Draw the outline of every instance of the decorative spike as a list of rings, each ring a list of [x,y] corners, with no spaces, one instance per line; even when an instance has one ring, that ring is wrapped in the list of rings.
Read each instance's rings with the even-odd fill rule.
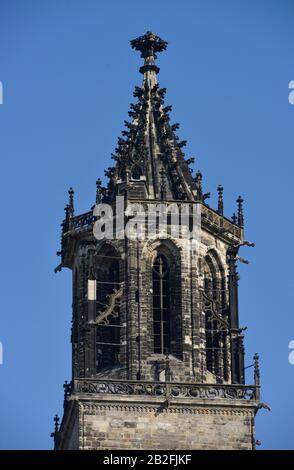
[[[126,140],[120,137],[118,137],[118,144],[119,146],[123,146],[127,144]]]
[[[51,436],[54,440],[54,449],[57,449],[58,444],[59,440],[59,418],[57,414],[56,414],[54,418],[54,432],[51,433]]]
[[[58,415],[56,414],[54,418],[54,433],[58,433],[59,431],[59,421],[60,419]]]
[[[197,194],[197,200],[202,200],[203,193],[202,190],[202,173],[198,170],[196,174],[196,176],[194,180],[195,182]]]
[[[133,95],[134,97],[138,97],[138,98],[142,96],[143,92],[143,89],[137,86],[136,86],[134,90]]]
[[[261,378],[260,377],[259,359],[259,357],[258,353],[255,353],[254,356],[254,374],[257,379]]]
[[[158,95],[162,98],[164,98],[165,95],[167,90],[165,89],[167,88],[162,88],[158,90]]]
[[[178,129],[179,129],[180,126],[179,123],[175,123],[171,125],[171,129],[173,132]]]
[[[111,153],[111,158],[116,161],[118,161],[119,157],[117,154]]]
[[[244,227],[244,220],[243,207],[243,203],[244,201],[242,197],[240,195],[236,201],[238,205],[238,224],[240,227]]]
[[[64,403],[65,403],[67,399],[70,394],[71,390],[71,384],[66,381],[65,382],[63,385],[64,393]]]
[[[105,172],[104,173],[106,177],[111,178],[114,176],[114,172],[115,168],[113,167],[108,167],[108,169],[103,171]]]
[[[170,118],[169,119],[169,115],[162,115],[160,119],[159,118],[158,123],[160,126],[165,124],[169,122]]]
[[[257,387],[256,394],[256,398],[259,399],[260,397],[260,388],[259,390],[260,384],[260,376],[259,359],[259,355],[256,353],[255,352],[254,359],[254,378],[255,386]]]
[[[195,159],[196,158],[192,157],[188,159],[187,158],[186,162],[188,166],[195,163]]]
[[[138,113],[133,111],[129,111],[128,114],[128,115],[134,119],[137,118],[138,114]]]
[[[96,205],[100,203],[101,201],[101,189],[102,183],[100,178],[99,177],[96,181]]]
[[[179,142],[178,145],[180,148],[181,148],[187,145],[187,141],[185,140],[183,140]]]
[[[222,185],[218,185],[217,189],[218,193],[218,213],[221,215],[223,215],[224,210],[223,195],[223,187]]]
[[[170,105],[166,106],[164,109],[163,107],[163,112],[166,113],[171,112],[172,111],[172,107],[173,106]]]
[[[108,189],[107,187],[101,187],[100,192],[101,190],[101,198],[104,199],[102,198],[107,198],[108,194],[109,196]]]
[[[124,123],[125,127],[129,128],[127,129],[133,129],[137,127],[132,123],[128,121],[125,120]]]
[[[61,225],[62,227],[62,232],[63,234],[67,232],[69,228],[69,205],[67,204],[64,209],[65,213],[65,216],[63,221]]]
[[[232,222],[235,224],[237,224],[237,218],[236,213],[233,213],[232,218]]]
[[[69,228],[71,228],[71,220],[74,215],[74,191],[72,187],[71,186],[68,192],[69,196],[68,212],[69,222]]]
[[[130,106],[131,110],[132,110],[137,113],[138,112],[140,111],[140,107],[141,107],[140,103],[136,103],[136,104],[131,103]]]

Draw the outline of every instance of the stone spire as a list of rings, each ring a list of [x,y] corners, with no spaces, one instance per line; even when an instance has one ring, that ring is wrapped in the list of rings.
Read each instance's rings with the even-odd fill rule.
[[[170,116],[171,106],[165,106],[164,97],[167,89],[159,88],[157,81],[157,75],[159,68],[155,63],[157,53],[166,49],[168,43],[151,32],[147,32],[145,35],[131,41],[131,47],[141,52],[141,56],[144,60],[144,65],[139,69],[143,76],[143,82],[141,87],[135,87],[134,95],[138,100],[137,104],[132,104],[128,115],[132,118],[131,122],[125,121],[126,130],[122,132],[123,137],[118,139],[118,145],[112,157],[117,162],[113,168],[108,169],[107,174],[110,178],[108,189],[110,197],[122,189],[131,191],[141,197],[153,199],[160,199],[162,194],[161,189],[162,180],[161,175],[163,170],[166,176],[165,191],[166,199],[184,200],[195,200],[196,188],[189,165],[194,159],[185,159],[182,148],[186,145],[186,141],[180,141],[175,132],[179,125],[170,123]]]
[[[149,31],[147,31],[145,35],[130,41],[131,47],[141,52],[141,57],[144,58],[144,65],[140,67],[140,71],[144,76],[145,80],[152,79],[148,82],[155,86],[156,82],[156,74],[160,71],[159,67],[155,64],[155,60],[157,57],[156,53],[161,52],[167,48],[167,42],[163,40],[154,33]]]

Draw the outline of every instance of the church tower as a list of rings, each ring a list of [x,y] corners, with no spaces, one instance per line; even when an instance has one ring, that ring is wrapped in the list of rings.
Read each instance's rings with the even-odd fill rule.
[[[131,41],[131,47],[140,52],[144,62],[140,69],[143,79],[142,85],[134,90],[135,104],[131,104],[129,117],[113,155],[114,165],[105,171],[109,183],[104,188],[99,178],[96,183],[96,203],[89,212],[77,216],[74,209],[74,190],[70,189],[62,229],[60,264],[56,269],[69,268],[72,272],[73,305],[72,324],[72,380],[64,385],[64,413],[60,426],[56,415],[54,437],[55,449],[253,449],[255,445],[254,420],[257,410],[261,407],[258,356],[254,357],[254,385],[245,385],[243,331],[239,324],[238,299],[238,275],[236,267],[239,247],[254,245],[244,240],[243,198],[237,197],[237,214],[230,219],[224,215],[223,188],[218,186],[218,207],[214,210],[208,203],[210,194],[204,192],[202,175],[199,170],[194,176],[191,169],[192,158],[186,160],[183,151],[186,141],[180,141],[176,134],[179,125],[170,123],[169,110],[164,101],[166,90],[159,87],[157,80],[159,69],[155,62],[157,54],[165,50],[168,44],[150,31],[143,36]]]

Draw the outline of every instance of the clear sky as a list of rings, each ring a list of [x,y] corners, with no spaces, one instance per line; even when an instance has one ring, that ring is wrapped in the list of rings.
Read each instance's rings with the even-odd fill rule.
[[[216,187],[220,183],[224,184],[225,212],[230,216],[235,209],[235,200],[240,193],[245,198],[246,238],[256,243],[256,248],[244,248],[240,254],[251,261],[249,266],[240,266],[240,304],[241,326],[246,326],[246,365],[252,364],[252,356],[257,350],[261,357],[262,400],[271,406],[272,412],[261,410],[257,418],[256,438],[262,442],[262,449],[294,449],[293,414],[294,365],[290,365],[288,344],[294,337],[293,304],[293,153],[294,106],[288,102],[288,83],[294,79],[293,41],[294,2],[289,0],[151,0],[147,2],[127,0],[0,0],[0,80],[3,84],[4,100],[0,106],[1,206],[1,303],[0,336],[4,352],[3,363],[0,367],[0,449],[43,449],[52,447],[51,433],[54,413],[62,414],[63,381],[70,378],[71,274],[66,269],[56,275],[52,272],[60,260],[54,255],[60,245],[60,226],[69,186],[75,187],[77,212],[87,211],[94,203],[95,181],[112,162],[110,157],[127,116],[134,86],[141,83],[139,54],[130,49],[129,40],[152,30],[169,42],[168,49],[158,59],[160,85],[167,88],[166,104],[173,104],[172,120],[181,124],[179,137],[188,140],[186,156],[196,156],[195,168],[203,172],[205,191],[213,192],[212,205],[216,203]],[[248,369],[248,383],[252,380],[252,369]]]

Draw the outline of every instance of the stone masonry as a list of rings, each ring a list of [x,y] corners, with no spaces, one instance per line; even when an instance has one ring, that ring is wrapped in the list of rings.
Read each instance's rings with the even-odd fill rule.
[[[80,215],[75,214],[73,189],[69,189],[69,199],[62,224],[61,250],[57,253],[61,259],[56,271],[67,268],[72,272],[73,306],[71,339],[72,347],[72,379],[64,387],[64,414],[60,426],[56,416],[54,436],[55,449],[249,449],[255,448],[254,417],[260,406],[260,390],[258,356],[254,359],[254,384],[246,386],[244,360],[244,330],[239,324],[237,260],[240,247],[254,245],[244,239],[243,200],[239,195],[236,214],[230,219],[224,215],[223,187],[218,186],[218,209],[211,208],[207,201],[211,193],[203,192],[203,178],[200,170],[193,177],[192,158],[186,160],[183,150],[185,143],[176,136],[177,123],[171,125],[169,113],[171,107],[164,104],[165,88],[159,88],[157,80],[159,69],[155,62],[156,54],[166,49],[167,43],[150,31],[131,42],[131,46],[140,52],[144,62],[140,70],[143,75],[142,87],[135,87],[134,96],[138,101],[131,105],[128,121],[113,155],[114,165],[105,171],[109,183],[105,187],[97,179],[95,204],[90,211]],[[111,209],[114,235],[108,231],[104,212]],[[193,226],[197,217],[197,236],[191,240],[184,234]],[[103,228],[105,235],[100,240],[96,233]],[[148,214],[150,209],[153,215],[151,223]],[[163,229],[162,216],[167,223]]]

